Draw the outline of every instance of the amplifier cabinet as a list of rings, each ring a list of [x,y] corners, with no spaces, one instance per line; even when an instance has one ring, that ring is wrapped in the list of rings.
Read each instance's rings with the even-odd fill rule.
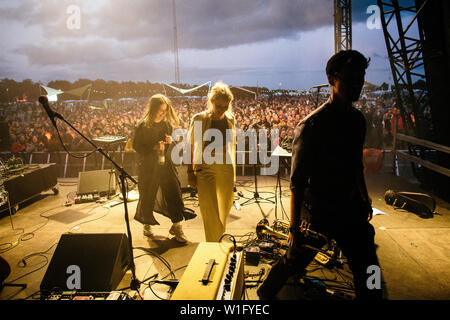
[[[199,244],[176,288],[172,295],[171,300],[240,300],[242,296],[244,288],[244,252],[240,245],[235,249],[233,244],[227,243],[204,242]]]

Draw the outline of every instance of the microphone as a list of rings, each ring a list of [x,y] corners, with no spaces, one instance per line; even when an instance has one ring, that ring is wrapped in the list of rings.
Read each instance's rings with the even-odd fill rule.
[[[51,121],[52,121],[53,125],[56,126],[55,116],[57,116],[57,113],[52,110],[51,109],[48,102],[48,98],[45,96],[40,96],[38,100],[42,105]]]

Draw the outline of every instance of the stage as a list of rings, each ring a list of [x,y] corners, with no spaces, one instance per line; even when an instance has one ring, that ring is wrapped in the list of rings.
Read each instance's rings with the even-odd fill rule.
[[[416,185],[396,176],[385,172],[365,176],[376,213],[372,220],[376,233],[375,240],[382,273],[383,284],[386,299],[424,300],[450,299],[450,209],[449,204],[437,198],[436,214],[431,219],[424,219],[412,213],[401,210],[395,210],[384,202],[384,192],[389,189],[425,192]],[[107,208],[104,203],[90,202],[65,206],[66,202],[74,198],[77,188],[77,179],[58,179],[58,193],[47,191],[20,206],[19,210],[13,216],[14,231],[8,214],[0,220],[0,240],[3,258],[8,262],[12,270],[5,282],[26,283],[28,287],[21,291],[16,287],[5,287],[0,294],[0,300],[10,299],[39,298],[31,295],[39,291],[40,285],[62,233],[126,233],[123,204]],[[133,244],[134,248],[146,248],[158,254],[168,262],[177,279],[181,278],[199,243],[204,241],[203,224],[196,199],[185,193],[185,205],[199,214],[196,218],[184,222],[183,229],[190,242],[183,244],[178,243],[168,232],[172,222],[161,215],[155,214],[160,225],[155,227],[158,238],[151,240],[143,236],[141,224],[133,220],[137,202],[133,201],[128,204]],[[267,202],[245,204],[238,209],[233,206],[227,225],[227,233],[232,235],[239,241],[244,242],[254,236],[257,223],[266,217],[272,225],[274,219],[286,220],[289,209],[289,184],[287,178],[281,177],[283,207],[278,200],[275,217],[275,204]],[[162,278],[170,272],[160,259],[147,255],[139,249],[134,251],[137,279],[143,280],[156,273]],[[256,266],[244,265],[247,287],[244,294],[245,300],[258,300],[256,285],[264,268],[263,279],[271,265],[261,262]],[[319,279],[336,279],[351,298],[351,276],[346,265],[338,274],[326,268],[315,265],[310,274]],[[243,203],[254,194],[254,182],[251,176],[237,176],[236,199],[238,203]],[[258,187],[261,198],[273,197],[277,178],[270,176],[258,176]],[[156,295],[144,284],[141,288],[141,296],[147,300],[167,299],[168,285],[158,285],[152,288]],[[303,293],[295,283],[289,282],[278,296],[285,300],[302,298]],[[130,272],[128,271],[117,289],[128,287],[130,283]],[[120,200],[117,196],[109,201]]]

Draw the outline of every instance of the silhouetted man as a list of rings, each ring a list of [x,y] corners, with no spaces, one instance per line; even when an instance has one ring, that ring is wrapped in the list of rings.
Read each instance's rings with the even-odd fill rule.
[[[379,268],[374,243],[374,229],[369,222],[372,217],[371,201],[368,195],[363,173],[363,147],[366,130],[365,117],[351,104],[359,99],[364,82],[365,71],[370,61],[357,51],[349,50],[339,52],[330,58],[326,67],[326,73],[331,89],[330,99],[301,121],[296,128],[293,143],[291,174],[291,196],[289,250],[272,268],[264,282],[258,290],[258,294],[261,299],[273,299],[291,275],[305,273],[305,269],[314,258],[317,252],[303,245],[307,244],[319,248],[326,243],[310,237],[304,237],[305,233],[300,232],[300,224],[304,221],[310,223],[310,229],[325,235],[329,241],[334,238],[347,259],[354,278],[356,298],[382,298],[381,289],[374,288],[371,278],[373,267]]]

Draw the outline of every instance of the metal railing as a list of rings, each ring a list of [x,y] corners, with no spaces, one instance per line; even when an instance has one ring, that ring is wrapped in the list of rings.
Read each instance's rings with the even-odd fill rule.
[[[57,151],[53,152],[41,152],[23,153],[0,152],[0,158],[6,161],[13,156],[22,158],[24,164],[36,164],[55,163],[58,171],[58,178],[63,178],[78,177],[79,172],[98,170],[111,169],[112,165],[104,156],[97,152],[85,157],[92,152],[84,151],[71,151],[71,155],[84,158],[77,158],[70,156],[66,151]],[[110,151],[106,153],[128,172],[131,176],[137,176],[138,168],[136,152],[116,151]],[[254,171],[262,167],[268,166],[259,162],[259,158],[257,164],[250,164],[247,157],[250,151],[238,151],[237,157],[246,157],[243,164],[236,164],[236,174],[242,176],[249,175],[253,175]],[[285,174],[289,174],[288,170],[280,164],[280,169]]]
[[[0,157],[5,161],[14,156],[22,159],[24,164],[36,164],[55,163],[58,171],[58,178],[78,177],[79,172],[108,169],[112,168],[112,164],[107,161],[104,156],[98,153],[94,153],[88,156],[87,155],[91,152],[83,151],[71,151],[71,155],[77,156],[75,157],[70,156],[67,152],[61,151],[56,151],[54,152],[43,152],[21,153],[1,152]],[[112,151],[106,153],[132,175],[137,175],[137,167],[136,152]]]
[[[408,161],[413,162],[427,168],[444,175],[450,178],[450,169],[431,162],[423,159],[419,157],[397,150],[397,140],[405,141],[406,142],[428,148],[445,153],[450,154],[450,147],[442,145],[426,140],[425,140],[399,133],[397,131],[396,120],[394,123],[393,148],[392,146],[393,158],[393,163],[392,165],[394,174],[397,172],[397,157],[404,159]]]

